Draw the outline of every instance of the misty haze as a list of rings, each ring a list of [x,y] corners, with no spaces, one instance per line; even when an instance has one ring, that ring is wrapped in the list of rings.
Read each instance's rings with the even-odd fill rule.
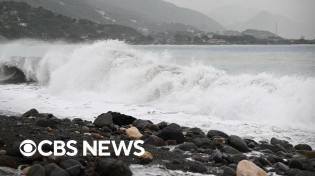
[[[270,175],[307,176],[315,175],[315,19],[315,0],[0,0],[0,176],[190,176],[265,176]]]

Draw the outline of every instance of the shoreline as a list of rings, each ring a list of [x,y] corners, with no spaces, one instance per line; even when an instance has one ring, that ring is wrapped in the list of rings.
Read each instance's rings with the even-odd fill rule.
[[[220,175],[233,174],[240,170],[239,162],[243,160],[247,160],[256,165],[257,171],[270,173],[285,174],[293,173],[310,174],[314,174],[315,162],[315,153],[310,146],[306,144],[302,144],[294,146],[289,141],[273,138],[269,141],[255,141],[251,139],[243,139],[237,136],[212,129],[208,129],[209,133],[205,133],[199,128],[193,128],[195,126],[185,127],[172,123],[162,122],[154,125],[151,121],[138,119],[135,117],[113,112],[109,112],[96,117],[102,119],[111,119],[112,122],[109,127],[102,127],[98,125],[96,121],[88,121],[77,118],[73,119],[60,119],[50,114],[39,113],[37,110],[33,109],[20,116],[6,116],[0,115],[0,127],[2,130],[0,137],[0,148],[1,154],[0,167],[5,166],[16,169],[22,165],[21,169],[27,168],[31,166],[39,171],[50,172],[49,168],[52,167],[61,173],[78,175],[102,175],[100,171],[107,165],[103,163],[117,162],[121,162],[121,164],[110,169],[106,174],[110,175],[117,171],[120,175],[128,175],[141,165],[147,170],[151,167],[162,166],[162,170],[172,170],[168,172],[179,172],[183,174],[196,173]],[[139,139],[144,140],[143,148],[152,155],[153,159],[148,159],[148,157],[141,159],[133,155],[128,156],[106,157],[80,156],[81,151],[75,157],[60,157],[35,155],[31,157],[24,157],[20,154],[18,149],[19,145],[18,141],[22,141],[25,139],[33,139],[34,141],[49,140],[75,140],[79,141],[83,139],[94,140],[114,140],[119,141],[123,140],[127,142],[134,139],[126,133],[130,127],[130,125],[135,126],[141,136]],[[119,172],[115,167],[124,167],[126,172]],[[103,165],[94,163],[97,160],[102,161]],[[0,168],[0,174],[4,169]]]

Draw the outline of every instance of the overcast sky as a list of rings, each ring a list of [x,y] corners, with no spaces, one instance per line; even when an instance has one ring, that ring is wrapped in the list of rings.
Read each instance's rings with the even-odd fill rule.
[[[208,15],[212,9],[222,6],[231,4],[234,5],[239,5],[239,6],[252,9],[268,11],[275,14],[281,14],[290,18],[296,21],[305,18],[315,18],[315,0],[165,0],[165,1],[173,3],[179,6],[188,8],[202,12]],[[314,19],[310,21],[315,21]]]

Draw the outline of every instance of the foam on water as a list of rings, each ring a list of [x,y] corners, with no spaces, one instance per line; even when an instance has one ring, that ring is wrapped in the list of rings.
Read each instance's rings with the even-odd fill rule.
[[[1,55],[0,66],[15,67],[23,71],[27,79],[35,81],[39,84],[39,88],[42,92],[41,96],[50,96],[43,106],[43,98],[33,98],[35,104],[49,111],[49,106],[54,103],[55,108],[64,110],[50,110],[65,116],[71,113],[75,116],[83,113],[85,117],[94,117],[87,114],[101,113],[97,107],[101,105],[114,108],[108,104],[117,105],[117,111],[133,114],[130,109],[141,109],[134,115],[139,115],[143,118],[157,118],[162,119],[165,115],[167,121],[173,121],[187,125],[195,123],[205,129],[220,124],[219,128],[230,128],[234,125],[242,124],[244,134],[267,133],[267,130],[278,131],[273,126],[289,129],[298,129],[314,133],[315,115],[315,81],[315,77],[289,76],[277,77],[271,74],[263,73],[252,75],[247,74],[235,75],[227,74],[225,71],[193,62],[190,66],[181,66],[175,63],[172,56],[168,52],[156,53],[136,49],[118,41],[103,41],[88,45],[77,45],[70,48],[57,47],[47,48],[39,56],[27,55],[21,51],[18,55],[10,54],[9,49]],[[152,108],[156,111],[162,110],[159,117],[146,114],[147,110]],[[7,97],[6,102],[11,101],[10,105],[18,107],[18,103],[10,100],[10,96],[0,92],[1,97]],[[34,96],[32,92],[39,93],[37,89],[28,86],[28,94]],[[16,95],[17,89],[7,90],[6,94]],[[26,111],[15,107],[9,111]],[[66,113],[65,106],[70,107],[71,112]],[[133,106],[127,111],[122,110],[127,106]],[[258,128],[267,128],[262,131]],[[22,95],[26,96],[24,89]],[[267,123],[270,127],[264,127]],[[143,105],[150,107],[146,109]],[[83,108],[85,112],[78,109]],[[2,85],[6,87],[10,85]],[[5,105],[1,107],[9,107]]]

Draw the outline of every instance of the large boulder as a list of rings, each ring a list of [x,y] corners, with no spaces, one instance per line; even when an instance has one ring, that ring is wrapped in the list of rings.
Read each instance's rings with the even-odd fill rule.
[[[248,152],[249,150],[247,144],[239,137],[235,135],[232,135],[228,137],[228,144],[232,147],[236,149],[241,152]]]
[[[221,131],[217,130],[210,130],[207,134],[208,137],[211,138],[216,136],[220,136],[226,138],[230,137],[225,133]]]
[[[112,115],[109,113],[104,113],[100,115],[94,120],[93,124],[97,127],[101,128],[105,126],[111,129],[113,128],[113,124]]]
[[[315,151],[310,151],[302,150],[298,150],[296,151],[302,155],[306,156],[311,159],[315,159]]]
[[[184,136],[182,132],[182,130],[180,126],[174,123],[173,123],[169,125],[164,128],[161,132],[161,133],[158,134],[158,137],[162,138],[164,141],[171,140],[177,140],[175,141],[179,144],[184,142],[185,140]]]
[[[136,119],[137,121],[137,119],[131,116],[126,115],[115,112],[108,112],[112,115],[113,123],[117,125],[122,126],[132,124]]]
[[[239,176],[267,176],[267,173],[263,170],[257,166],[253,163],[249,161],[245,160],[241,161],[240,161],[237,166],[236,175]]]
[[[123,176],[132,176],[132,173],[130,169],[125,163],[120,160],[119,160],[112,158],[101,158],[98,162],[97,164],[96,171],[100,176],[118,176],[116,175]]]

